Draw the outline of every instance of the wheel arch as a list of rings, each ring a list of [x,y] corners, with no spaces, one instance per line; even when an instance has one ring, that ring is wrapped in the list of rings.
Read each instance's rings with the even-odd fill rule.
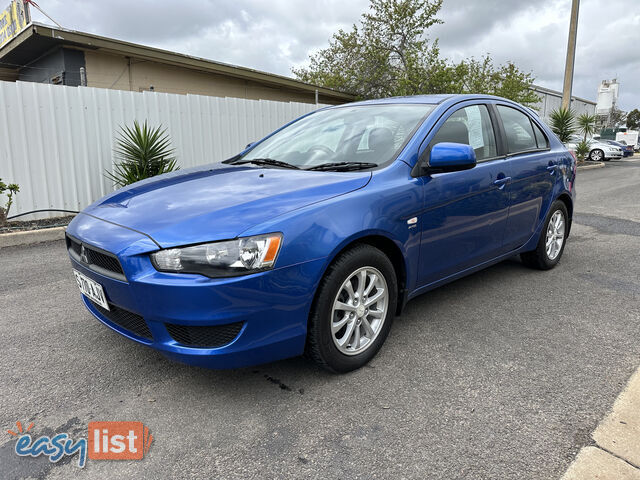
[[[321,280],[329,268],[341,254],[358,245],[370,245],[382,251],[389,259],[393,265],[398,286],[398,297],[397,302],[396,315],[400,315],[407,299],[407,267],[404,255],[400,246],[394,240],[387,236],[378,232],[369,232],[360,236],[348,239],[337,247],[328,258],[329,259],[324,268],[320,277]],[[315,291],[311,309],[315,307],[320,281]]]
[[[562,192],[557,198],[557,200],[562,201],[565,205],[567,209],[569,217],[568,220],[568,226],[567,237],[570,233],[572,223],[573,211],[573,200],[567,192]]]

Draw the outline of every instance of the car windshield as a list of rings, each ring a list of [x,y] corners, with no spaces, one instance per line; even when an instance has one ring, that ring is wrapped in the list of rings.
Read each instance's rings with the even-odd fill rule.
[[[387,104],[374,105],[346,106],[319,111],[291,124],[256,146],[246,154],[237,159],[234,163],[250,163],[274,165],[285,163],[301,169],[328,170],[348,170],[372,168],[391,162],[420,123],[435,107],[430,104]]]

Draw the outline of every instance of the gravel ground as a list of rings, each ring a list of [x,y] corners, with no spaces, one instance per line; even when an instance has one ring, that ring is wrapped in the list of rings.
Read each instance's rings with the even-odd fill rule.
[[[63,226],[67,226],[75,216],[75,215],[56,217],[34,220],[20,221],[16,220],[7,222],[7,225],[0,227],[0,234],[21,231],[26,231],[50,228]]]

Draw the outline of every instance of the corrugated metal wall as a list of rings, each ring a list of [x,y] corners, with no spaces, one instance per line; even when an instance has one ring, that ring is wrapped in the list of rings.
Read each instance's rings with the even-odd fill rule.
[[[38,209],[55,208],[79,210],[112,190],[111,184],[104,176],[104,170],[112,168],[114,140],[121,125],[131,125],[135,119],[166,127],[171,138],[181,168],[220,161],[237,153],[252,141],[260,139],[286,122],[320,107],[312,104],[144,92],[132,92],[82,87],[68,87],[25,82],[0,82],[0,177],[6,182],[18,183],[21,187],[10,215]]]
[[[562,93],[553,91],[535,86],[531,89],[540,97],[540,101],[533,107],[541,118],[548,124],[550,121],[550,116],[553,110],[560,108],[562,103]],[[595,114],[596,106],[594,102],[588,102],[573,96],[571,102],[571,109],[578,115],[585,113],[593,115]]]

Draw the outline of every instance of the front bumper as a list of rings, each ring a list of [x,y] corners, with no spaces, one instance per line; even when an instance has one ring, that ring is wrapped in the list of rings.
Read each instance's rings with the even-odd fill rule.
[[[188,364],[214,368],[232,368],[269,362],[302,354],[305,346],[307,321],[317,283],[325,263],[324,258],[242,277],[213,279],[198,275],[161,273],[152,266],[148,253],[157,248],[141,238],[139,233],[87,216],[79,215],[69,226],[68,233],[86,244],[115,253],[125,273],[126,279],[114,278],[85,265],[74,256],[69,255],[74,268],[102,285],[109,303],[133,315],[140,316],[148,329],[130,328],[128,323],[116,321],[84,296],[83,300],[88,310],[101,322],[129,339],[156,349],[168,357]],[[213,347],[184,345],[184,337],[176,337],[175,329],[183,327],[220,327],[228,332],[225,326],[238,325],[236,336],[223,345]],[[118,228],[119,248],[110,249],[100,231],[107,235],[113,228]],[[127,235],[134,246],[124,247]],[[91,231],[91,235],[83,236],[83,231]],[[90,240],[102,238],[100,242]]]

